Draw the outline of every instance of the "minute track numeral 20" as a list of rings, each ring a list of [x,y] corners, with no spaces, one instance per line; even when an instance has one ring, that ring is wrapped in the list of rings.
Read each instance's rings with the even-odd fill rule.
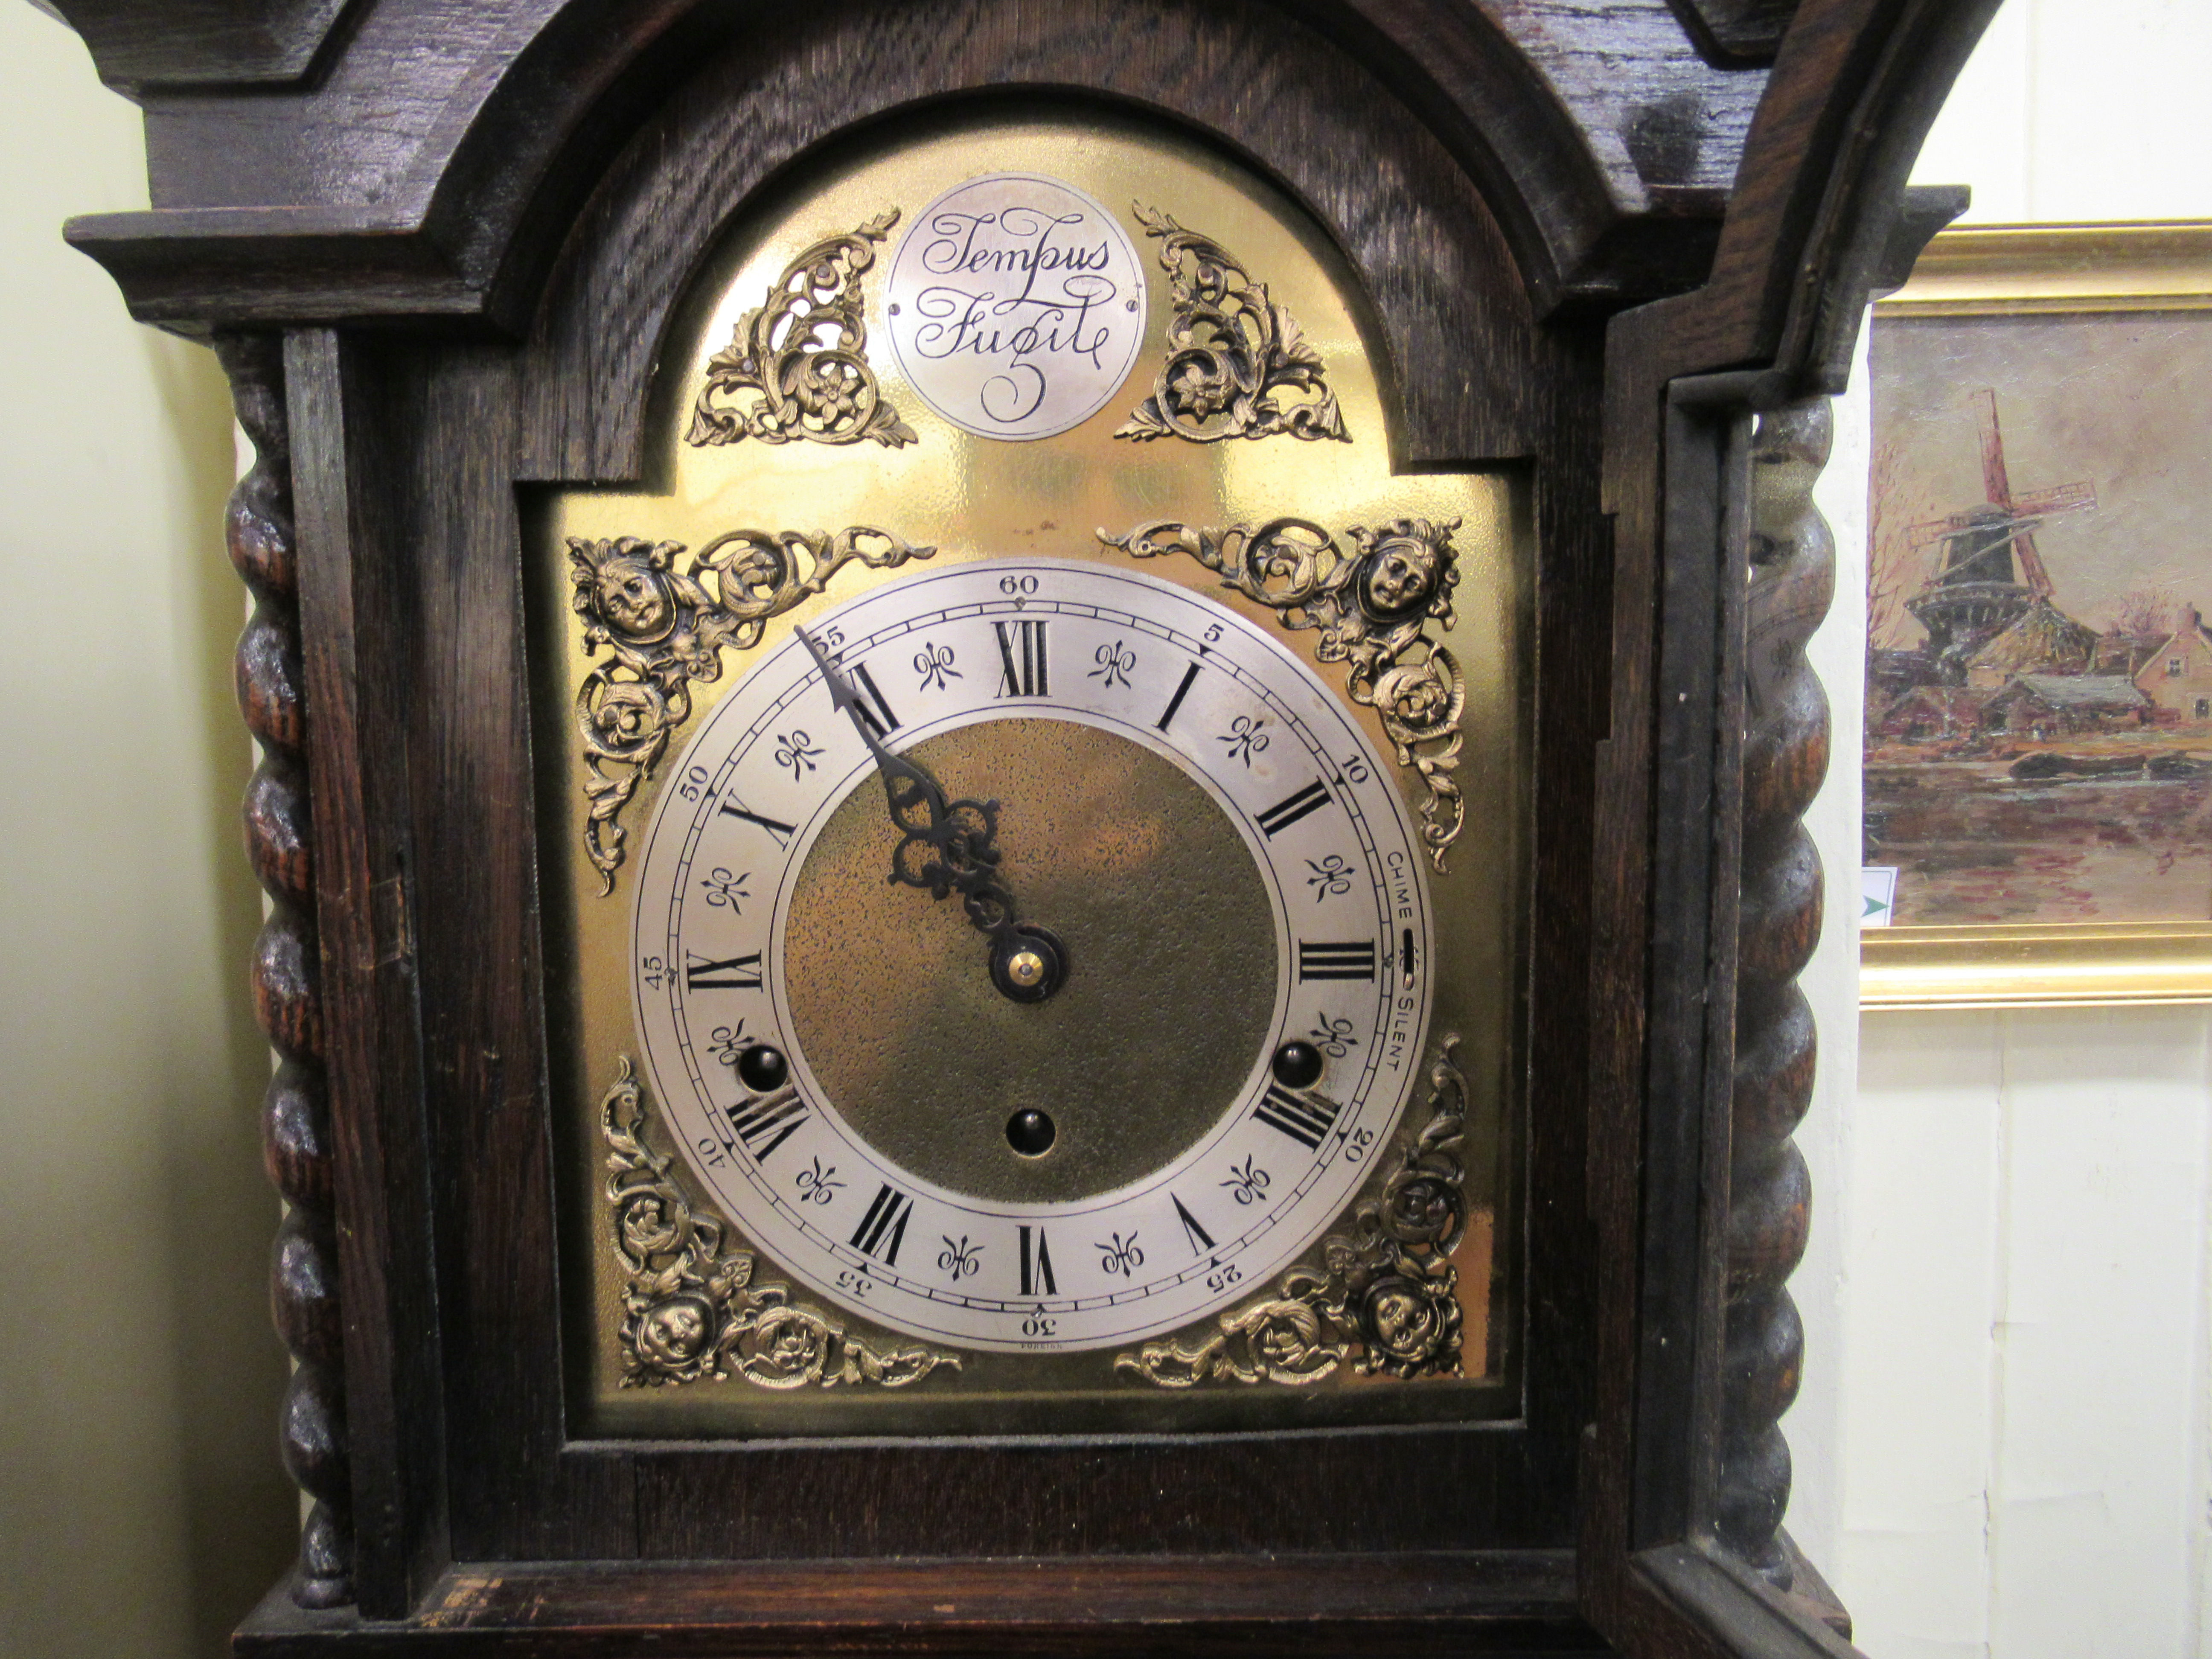
[[[1010,623],[1002,621],[993,623],[1002,665],[1002,676],[996,696],[1042,697],[1048,695],[1048,676],[1047,624],[1042,620],[1024,619]]]
[[[887,1183],[882,1184],[849,1241],[854,1249],[890,1266],[896,1266],[897,1255],[915,1200]]]
[[[1340,1108],[1334,1103],[1317,1096],[1295,1094],[1278,1085],[1271,1084],[1252,1115],[1311,1150],[1317,1150],[1334,1121]]]
[[[1308,816],[1329,804],[1333,798],[1323,782],[1315,781],[1256,816],[1256,822],[1270,839]]]
[[[762,989],[763,983],[760,951],[720,960],[702,957],[687,951],[684,973],[687,990],[719,989]]]
[[[807,1122],[811,1114],[811,1107],[793,1091],[726,1108],[732,1130],[758,1165]]]
[[[1346,980],[1373,981],[1376,973],[1376,947],[1373,941],[1313,942],[1300,940],[1297,945],[1298,981]]]

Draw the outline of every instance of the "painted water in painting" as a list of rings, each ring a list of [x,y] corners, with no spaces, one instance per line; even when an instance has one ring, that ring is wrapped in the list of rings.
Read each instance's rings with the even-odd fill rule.
[[[1899,869],[1894,920],[1899,926],[2212,920],[2212,312],[1895,318],[1877,317],[1872,341],[1874,415],[1865,746],[1865,862]]]

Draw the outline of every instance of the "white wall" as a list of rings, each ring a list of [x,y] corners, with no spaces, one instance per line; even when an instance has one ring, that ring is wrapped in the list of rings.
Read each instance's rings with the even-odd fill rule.
[[[2206,1195],[2212,1172],[2212,1018],[2203,1008],[1879,1013],[1854,1032],[1847,977],[1856,952],[1858,652],[1864,617],[1864,374],[1838,408],[1838,444],[1821,499],[1838,532],[1839,604],[1814,650],[1836,709],[1839,763],[1812,818],[1830,870],[1830,933],[1807,981],[1822,1019],[1824,1081],[1801,1139],[1816,1173],[1815,1237],[1794,1288],[1808,1322],[1807,1389],[1786,1425],[1800,1460],[1790,1525],[1855,1613],[1860,1644],[1880,1659],[2122,1659],[2212,1655],[2211,1558]],[[1931,135],[1915,180],[1973,185],[1972,222],[2212,217],[2212,106],[2197,83],[2212,56],[2212,7],[2201,0],[2008,0]],[[1855,1036],[1858,1087],[1847,1089]]]
[[[267,1066],[243,982],[258,899],[243,864],[235,808],[250,761],[227,680],[243,593],[221,550],[221,513],[233,465],[227,395],[208,352],[131,323],[109,279],[58,239],[66,214],[145,204],[143,151],[136,110],[100,87],[83,47],[58,21],[10,0],[0,5],[0,586],[7,598],[0,701],[8,712],[6,835],[0,849],[0,1655],[16,1659],[173,1659],[222,1653],[227,1631],[283,1569],[297,1518],[275,1456],[275,1412],[285,1371],[263,1288],[278,1206],[258,1167],[257,1103]]]

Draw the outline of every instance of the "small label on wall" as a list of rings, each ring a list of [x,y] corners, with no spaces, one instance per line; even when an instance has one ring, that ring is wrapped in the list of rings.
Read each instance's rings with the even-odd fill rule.
[[[1863,871],[1862,927],[1886,927],[1893,924],[1896,887],[1899,871],[1898,866],[1863,866]]]

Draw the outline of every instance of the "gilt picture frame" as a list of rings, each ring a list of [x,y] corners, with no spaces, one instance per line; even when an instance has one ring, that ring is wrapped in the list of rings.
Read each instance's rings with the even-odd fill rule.
[[[1936,237],[1906,285],[1874,307],[1863,845],[1870,894],[1861,953],[1863,1008],[2056,1006],[2212,1001],[2212,548],[2194,527],[2209,495],[2202,459],[2212,441],[2212,222],[1966,227]]]

